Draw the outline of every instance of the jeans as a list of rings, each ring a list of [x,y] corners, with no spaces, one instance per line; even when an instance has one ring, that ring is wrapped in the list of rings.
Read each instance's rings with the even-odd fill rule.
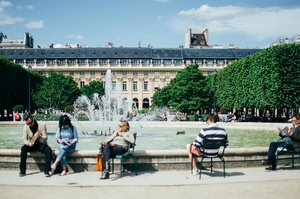
[[[274,169],[275,167],[275,155],[277,148],[282,147],[284,147],[286,145],[287,148],[291,148],[294,147],[290,144],[287,144],[287,146],[285,141],[279,141],[277,142],[271,142],[269,146],[268,155],[268,160],[270,164],[271,164]]]
[[[26,168],[27,154],[28,152],[39,151],[45,154],[45,162],[44,173],[48,173],[51,169],[52,151],[50,147],[45,143],[39,143],[38,141],[32,146],[34,147],[30,147],[26,145],[24,145],[21,147],[20,160],[20,172],[25,174],[26,172]]]
[[[127,148],[122,146],[116,145],[113,146],[109,144],[106,144],[103,151],[102,158],[102,169],[103,167],[106,171],[110,171],[110,166],[109,162],[110,158],[115,158],[116,155],[121,155],[127,152]]]
[[[62,168],[63,167],[67,166],[68,163],[67,158],[67,154],[75,151],[76,145],[77,144],[73,144],[69,146],[70,145],[66,145],[60,144],[58,150],[59,150],[57,158],[60,160],[61,164]]]

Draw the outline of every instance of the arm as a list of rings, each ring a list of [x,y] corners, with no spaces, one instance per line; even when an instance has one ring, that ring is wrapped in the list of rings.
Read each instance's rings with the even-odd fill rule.
[[[46,141],[48,140],[46,139],[48,139],[46,126],[44,124],[40,126],[38,132],[39,136],[42,140],[43,142]]]
[[[124,133],[123,136],[124,140],[125,140],[130,143],[134,143],[134,136],[132,132],[130,131],[126,132],[125,131],[125,135]]]
[[[26,124],[23,128],[23,141],[25,145],[32,146],[30,141],[30,137],[29,134],[31,134],[32,136],[32,134],[28,126]]]
[[[72,141],[70,143],[72,144],[77,143],[79,138],[78,137],[78,132],[76,127],[74,125],[73,127],[73,133],[74,137]]]

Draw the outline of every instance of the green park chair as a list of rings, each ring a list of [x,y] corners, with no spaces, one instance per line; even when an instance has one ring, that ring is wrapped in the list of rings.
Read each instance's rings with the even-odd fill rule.
[[[118,159],[120,162],[120,177],[124,176],[123,175],[123,169],[124,159],[127,159],[132,158],[134,162],[134,167],[135,175],[137,175],[137,158],[134,152],[134,151],[136,144],[136,133],[132,134],[134,135],[134,143],[130,143],[128,147],[128,151],[125,154],[121,155],[116,155],[116,157],[112,159],[112,173],[114,173],[114,159]]]
[[[199,179],[201,179],[201,177],[203,166],[203,160],[206,158],[210,158],[210,168],[211,174],[213,171],[213,158],[218,158],[222,161],[223,165],[223,173],[224,179],[226,174],[225,172],[225,168],[226,162],[223,156],[224,156],[225,149],[228,145],[227,138],[221,139],[222,140],[209,138],[204,138],[202,148],[202,155],[200,156],[198,156],[194,154],[192,154],[192,158],[196,158],[199,157],[200,159],[200,164],[199,168],[200,170],[199,175]],[[218,150],[218,153],[210,154],[209,151],[212,150]],[[191,171],[192,169],[192,159],[191,161]]]
[[[285,145],[282,147],[278,147],[276,152],[275,155],[276,160],[275,161],[275,170],[277,171],[278,168],[279,158],[280,155],[291,155],[292,157],[292,168],[294,168],[294,156],[297,155],[298,155],[299,163],[300,165],[300,141],[296,148],[294,147],[295,148],[290,148],[286,146],[287,144],[285,141]]]

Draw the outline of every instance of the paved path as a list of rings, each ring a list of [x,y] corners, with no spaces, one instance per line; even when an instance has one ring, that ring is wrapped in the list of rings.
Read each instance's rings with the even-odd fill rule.
[[[85,198],[112,198],[124,199],[129,198],[149,199],[158,198],[178,198],[182,199],[187,198],[220,198],[224,199],[239,198],[270,198],[275,199],[279,198],[292,199],[300,198],[300,173],[299,166],[294,169],[289,168],[281,169],[277,172],[269,172],[264,170],[264,168],[232,168],[226,170],[226,178],[223,178],[222,172],[218,171],[212,174],[205,170],[200,181],[198,176],[192,176],[189,171],[170,171],[146,172],[140,173],[136,176],[133,174],[128,174],[121,178],[115,174],[108,180],[99,180],[100,172],[93,172],[71,173],[65,176],[55,175],[49,178],[45,178],[42,172],[28,171],[28,175],[24,177],[19,177],[17,171],[10,171],[0,170],[0,199],[29,198],[66,198],[70,199]]]

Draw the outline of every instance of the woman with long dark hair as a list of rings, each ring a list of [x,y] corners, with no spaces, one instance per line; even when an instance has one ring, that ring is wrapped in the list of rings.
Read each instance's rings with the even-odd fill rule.
[[[63,169],[63,170],[60,175],[62,176],[67,174],[67,165],[68,163],[67,158],[67,154],[75,151],[77,142],[78,142],[78,133],[76,127],[72,125],[71,121],[68,115],[62,115],[60,118],[59,123],[59,127],[56,133],[56,138],[59,145],[59,152],[57,157],[55,161],[51,166],[51,174],[53,174],[56,168],[58,163],[60,162]]]

